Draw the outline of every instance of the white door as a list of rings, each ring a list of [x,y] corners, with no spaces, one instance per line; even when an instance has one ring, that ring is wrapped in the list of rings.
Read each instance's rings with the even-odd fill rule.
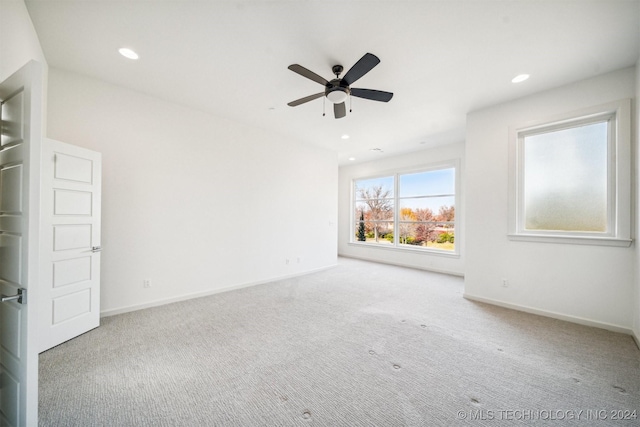
[[[32,61],[0,84],[1,120],[0,161],[0,293],[2,297],[0,304],[0,426],[37,426],[38,396],[37,288],[39,269],[39,188],[42,97],[42,69],[39,63]],[[22,291],[21,298],[16,296]]]
[[[39,351],[44,351],[99,326],[100,318],[101,174],[101,154],[87,149],[45,138],[42,144],[42,202],[41,257],[40,330]]]

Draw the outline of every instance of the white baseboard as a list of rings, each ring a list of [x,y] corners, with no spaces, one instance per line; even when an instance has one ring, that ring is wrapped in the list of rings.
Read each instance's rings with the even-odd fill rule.
[[[639,350],[640,350],[640,337],[638,333],[634,330],[632,330],[632,334],[631,334]]]
[[[462,296],[469,300],[480,302],[529,313],[557,319],[588,326],[590,326],[630,335],[638,342],[638,338],[634,334],[632,329],[605,322],[596,321],[576,316],[573,316],[551,311],[538,309],[526,306],[515,304],[493,299],[481,297],[469,294],[465,292]]]
[[[276,277],[260,281],[243,283],[205,291],[171,297],[134,305],[118,308],[101,311],[100,317],[106,317],[163,305],[216,294],[268,283],[306,275],[334,268],[337,264],[332,265],[298,273]]]
[[[415,269],[456,276],[460,277],[464,277],[464,274],[459,272],[429,267],[417,266],[412,264],[406,263],[401,263],[382,260],[371,258],[356,256],[352,255],[338,254],[339,257],[346,258],[354,259],[371,262],[402,267]]]

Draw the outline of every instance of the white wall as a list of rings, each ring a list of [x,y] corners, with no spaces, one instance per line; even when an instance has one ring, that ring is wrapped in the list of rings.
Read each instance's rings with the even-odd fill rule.
[[[0,81],[4,80],[32,59],[42,62],[46,69],[46,61],[39,43],[38,38],[23,0],[2,0],[0,3]]]
[[[510,126],[569,112],[615,100],[635,97],[635,68],[628,68],[517,100],[470,113],[467,117],[466,160],[466,251],[465,296],[588,324],[629,332],[632,324],[635,247],[630,248],[509,241],[507,237],[508,211],[507,189],[508,181],[508,134]],[[502,287],[502,278],[509,279],[510,287]]]
[[[336,265],[337,178],[337,158],[335,153],[305,146],[295,141],[286,141],[280,136],[173,104],[89,78],[52,68],[49,77],[49,137],[103,153],[102,294],[102,312],[109,314],[153,304],[303,273]],[[144,290],[142,281],[147,278],[152,279],[152,287]]]
[[[48,66],[30,17],[23,0],[0,0],[0,81],[3,81],[32,59],[42,63],[43,75],[43,131],[46,130],[47,80]]]
[[[465,237],[463,232],[464,226],[464,185],[465,179],[464,168],[464,143],[436,147],[393,157],[386,157],[380,160],[340,167],[339,174],[339,218],[338,253],[343,256],[351,257],[459,275],[464,275],[464,264],[465,252],[464,247]],[[441,255],[428,252],[404,251],[387,248],[366,246],[355,244],[350,244],[351,232],[351,187],[354,179],[414,169],[449,160],[459,160],[461,181],[460,192],[456,198],[456,244],[460,250],[460,256]]]

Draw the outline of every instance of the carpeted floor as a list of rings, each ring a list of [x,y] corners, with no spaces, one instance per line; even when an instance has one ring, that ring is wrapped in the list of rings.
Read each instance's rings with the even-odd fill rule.
[[[458,425],[491,426],[532,425],[607,426],[640,425],[640,352],[630,336],[468,301],[462,298],[463,280],[456,277],[342,258],[337,267],[319,273],[103,319],[101,327],[40,355],[40,426],[445,426]]]

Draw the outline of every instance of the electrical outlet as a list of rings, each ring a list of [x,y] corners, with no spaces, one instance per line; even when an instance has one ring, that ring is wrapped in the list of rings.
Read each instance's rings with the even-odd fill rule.
[[[299,257],[297,257],[296,262],[299,264],[301,262],[301,258]]]
[[[143,281],[143,287],[146,288],[150,288],[151,286],[151,279],[146,279],[144,280]]]
[[[509,287],[509,283],[507,279],[502,279],[502,286],[506,288],[507,287]]]
[[[286,263],[288,265],[290,262],[291,261],[287,258],[285,261],[285,265]]]

